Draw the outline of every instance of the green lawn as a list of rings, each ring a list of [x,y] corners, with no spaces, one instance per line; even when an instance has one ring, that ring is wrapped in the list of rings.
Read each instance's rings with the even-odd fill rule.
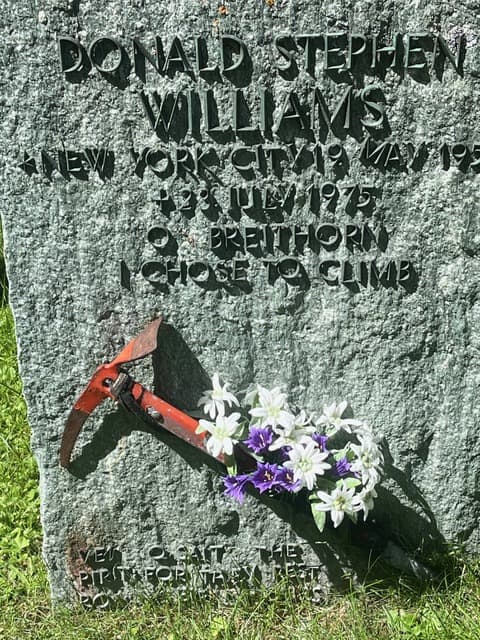
[[[29,451],[29,429],[17,371],[13,319],[9,307],[4,303],[0,307],[0,557],[0,640],[15,640],[24,638],[70,640],[119,639],[212,640],[308,640],[312,639],[375,640],[420,638],[427,640],[478,640],[480,636],[480,559],[466,559],[454,552],[445,557],[445,576],[434,584],[422,588],[406,579],[366,586],[348,595],[334,596],[323,606],[312,606],[305,592],[284,583],[262,593],[243,593],[234,601],[222,600],[220,596],[182,600],[168,592],[155,601],[147,601],[129,608],[106,612],[93,612],[51,608],[46,574],[40,557],[41,541],[37,467]]]

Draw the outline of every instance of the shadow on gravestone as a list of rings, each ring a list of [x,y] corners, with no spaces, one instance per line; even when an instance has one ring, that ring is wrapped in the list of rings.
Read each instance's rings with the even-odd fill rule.
[[[5,306],[8,302],[8,280],[6,272],[6,266],[3,251],[3,231],[0,223],[0,307]]]
[[[423,549],[428,552],[444,545],[446,541],[439,531],[435,517],[432,510],[420,490],[407,476],[404,472],[394,466],[393,459],[388,447],[388,443],[384,443],[383,448],[385,459],[384,469],[385,477],[395,483],[399,491],[413,507],[408,507],[404,504],[391,492],[384,487],[379,488],[376,506],[379,515],[378,520],[402,548],[411,551],[418,549]]]
[[[157,349],[152,355],[152,361],[154,377],[153,386],[153,392],[178,408],[188,410],[193,410],[198,408],[197,402],[206,389],[210,388],[211,384],[210,377],[202,367],[198,360],[177,330],[169,324],[162,323],[159,328],[157,339]]]
[[[345,520],[337,530],[329,526],[320,534],[313,519],[307,497],[303,494],[268,496],[253,489],[248,492],[290,526],[297,535],[308,543],[322,565],[331,584],[338,589],[350,588],[349,576],[354,575],[360,580],[374,577],[376,573],[375,563],[380,558],[402,571],[409,571],[421,578],[429,577],[429,569],[415,561],[415,554],[430,553],[441,548],[446,543],[438,528],[432,510],[415,484],[399,469],[395,467],[388,446],[384,442],[385,476],[396,484],[396,492],[400,498],[384,487],[379,487],[373,515],[367,522],[355,524]],[[78,478],[84,479],[96,470],[100,461],[117,447],[119,440],[135,431],[148,433],[177,453],[193,470],[208,466],[217,476],[224,475],[225,469],[218,461],[164,430],[147,414],[137,408],[133,402],[132,406],[120,407],[105,417],[100,427],[70,466],[70,472]],[[178,408],[196,408],[198,399],[210,385],[209,377],[178,331],[168,324],[161,324],[157,336],[157,349],[152,355],[154,374],[154,393]],[[222,533],[230,537],[238,534],[240,518],[236,516],[222,529]]]
[[[0,307],[5,306],[8,302],[8,279],[7,279],[5,262],[3,258],[4,257],[0,257]]]

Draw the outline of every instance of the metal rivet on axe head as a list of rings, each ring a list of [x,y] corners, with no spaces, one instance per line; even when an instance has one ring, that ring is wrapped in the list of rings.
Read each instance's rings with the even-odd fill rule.
[[[155,420],[159,421],[163,421],[163,417],[162,414],[152,407],[148,407],[147,410],[148,415],[151,417]]]

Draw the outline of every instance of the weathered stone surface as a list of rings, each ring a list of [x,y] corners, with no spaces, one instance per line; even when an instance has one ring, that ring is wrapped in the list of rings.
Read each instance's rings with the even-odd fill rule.
[[[478,158],[479,20],[476,2],[319,2],[292,0],[227,2],[190,1],[37,1],[17,0],[2,7],[2,218],[6,235],[7,264],[34,449],[41,475],[44,552],[55,600],[117,592],[124,595],[152,583],[151,568],[183,564],[181,548],[226,546],[220,565],[229,570],[259,564],[266,577],[273,564],[255,549],[306,539],[305,560],[324,567],[319,583],[338,582],[343,570],[357,570],[363,558],[340,544],[315,544],[308,517],[281,511],[282,505],[248,499],[240,509],[223,495],[218,474],[186,448],[163,438],[112,405],[102,407],[84,426],[70,473],[58,466],[59,443],[68,411],[98,363],[113,358],[123,343],[161,313],[169,325],[161,333],[158,355],[139,367],[139,377],[181,408],[192,409],[208,378],[217,370],[239,390],[252,382],[283,385],[297,404],[313,411],[332,399],[348,398],[357,416],[367,419],[385,436],[391,458],[376,518],[381,531],[410,550],[426,541],[461,541],[477,551],[480,546],[478,492],[480,303],[478,176],[474,164]],[[277,121],[286,95],[293,90],[305,105],[315,85],[322,90],[331,113],[350,84],[325,73],[319,53],[315,80],[306,72],[304,48],[297,44],[298,76],[283,78],[276,66],[287,63],[272,46],[276,34],[340,33],[379,34],[387,46],[395,34],[428,32],[430,45],[439,31],[453,52],[460,33],[466,35],[462,76],[447,59],[443,69],[401,69],[406,47],[399,54],[399,69],[371,75],[358,71],[351,80],[355,91],[374,83],[384,97],[387,123],[381,130],[362,126],[359,118],[378,119],[378,111],[353,112],[354,130],[320,139],[325,173],[310,166],[293,171],[287,157],[281,179],[270,171],[239,174],[228,157],[234,147],[314,144],[285,125],[270,137],[206,133],[204,109],[199,132],[172,131],[165,141],[156,135],[142,106],[141,90],[152,104],[152,94],[213,88],[221,126],[231,123],[231,90],[241,84],[248,103],[258,108],[257,86],[273,90]],[[281,221],[278,214],[242,213],[239,221],[228,214],[229,186],[296,184],[294,207],[282,215],[284,224],[305,228],[310,224],[385,226],[389,241],[381,251],[374,242],[362,259],[410,261],[416,275],[393,287],[329,286],[319,274],[320,261],[362,258],[343,243],[335,250],[275,250],[275,259],[297,255],[309,277],[289,285],[282,276],[270,285],[262,259],[247,251],[249,286],[199,286],[189,276],[186,283],[154,286],[141,275],[144,262],[169,259],[148,240],[151,227],[168,227],[177,245],[177,260],[218,262],[208,245],[209,229],[220,224],[251,226]],[[146,62],[146,84],[134,73],[133,37],[150,47],[160,35],[167,53],[176,35],[193,61],[193,36],[205,36],[211,64],[220,64],[219,36],[230,33],[243,39],[252,59],[251,77],[224,74],[223,83],[177,72],[170,77],[155,73]],[[95,38],[109,35],[123,45],[130,59],[131,71],[112,78],[94,68],[83,77],[60,72],[57,36],[75,37],[87,50]],[[213,167],[220,184],[209,175],[159,178],[148,166],[137,174],[130,150],[191,148],[214,148],[223,167]],[[347,196],[341,191],[336,210],[308,211],[308,186],[333,181],[339,185],[370,184],[377,189],[375,210],[344,209]],[[101,177],[84,162],[85,175],[43,169],[40,153],[106,147],[114,154],[114,166]],[[169,188],[178,208],[183,187],[208,188],[216,183],[218,210],[161,213],[160,190]],[[358,157],[368,132],[379,141],[398,142],[405,166],[377,154],[365,166]],[[344,171],[332,168],[327,146],[341,142],[349,160]],[[426,143],[427,161],[408,166],[407,143]],[[133,584],[119,567],[135,568],[148,578]],[[449,145],[450,169],[441,165],[442,143]],[[168,581],[170,570],[160,568],[155,579]],[[29,155],[34,157],[38,173],[29,174]],[[164,169],[151,154],[151,164],[159,173]],[[118,549],[104,559],[103,547]],[[101,572],[116,565],[116,576]],[[423,65],[421,56],[407,61]]]

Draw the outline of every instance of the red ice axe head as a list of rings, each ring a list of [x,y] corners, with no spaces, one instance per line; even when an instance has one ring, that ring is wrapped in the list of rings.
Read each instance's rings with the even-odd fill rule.
[[[73,449],[76,441],[84,423],[97,406],[107,398],[117,399],[119,392],[119,382],[124,382],[124,375],[122,371],[122,365],[144,358],[154,352],[157,347],[157,335],[162,319],[159,318],[148,325],[138,336],[131,340],[113,361],[100,365],[97,369],[72,409],[67,420],[62,437],[60,452],[60,464],[64,467],[68,467]]]

